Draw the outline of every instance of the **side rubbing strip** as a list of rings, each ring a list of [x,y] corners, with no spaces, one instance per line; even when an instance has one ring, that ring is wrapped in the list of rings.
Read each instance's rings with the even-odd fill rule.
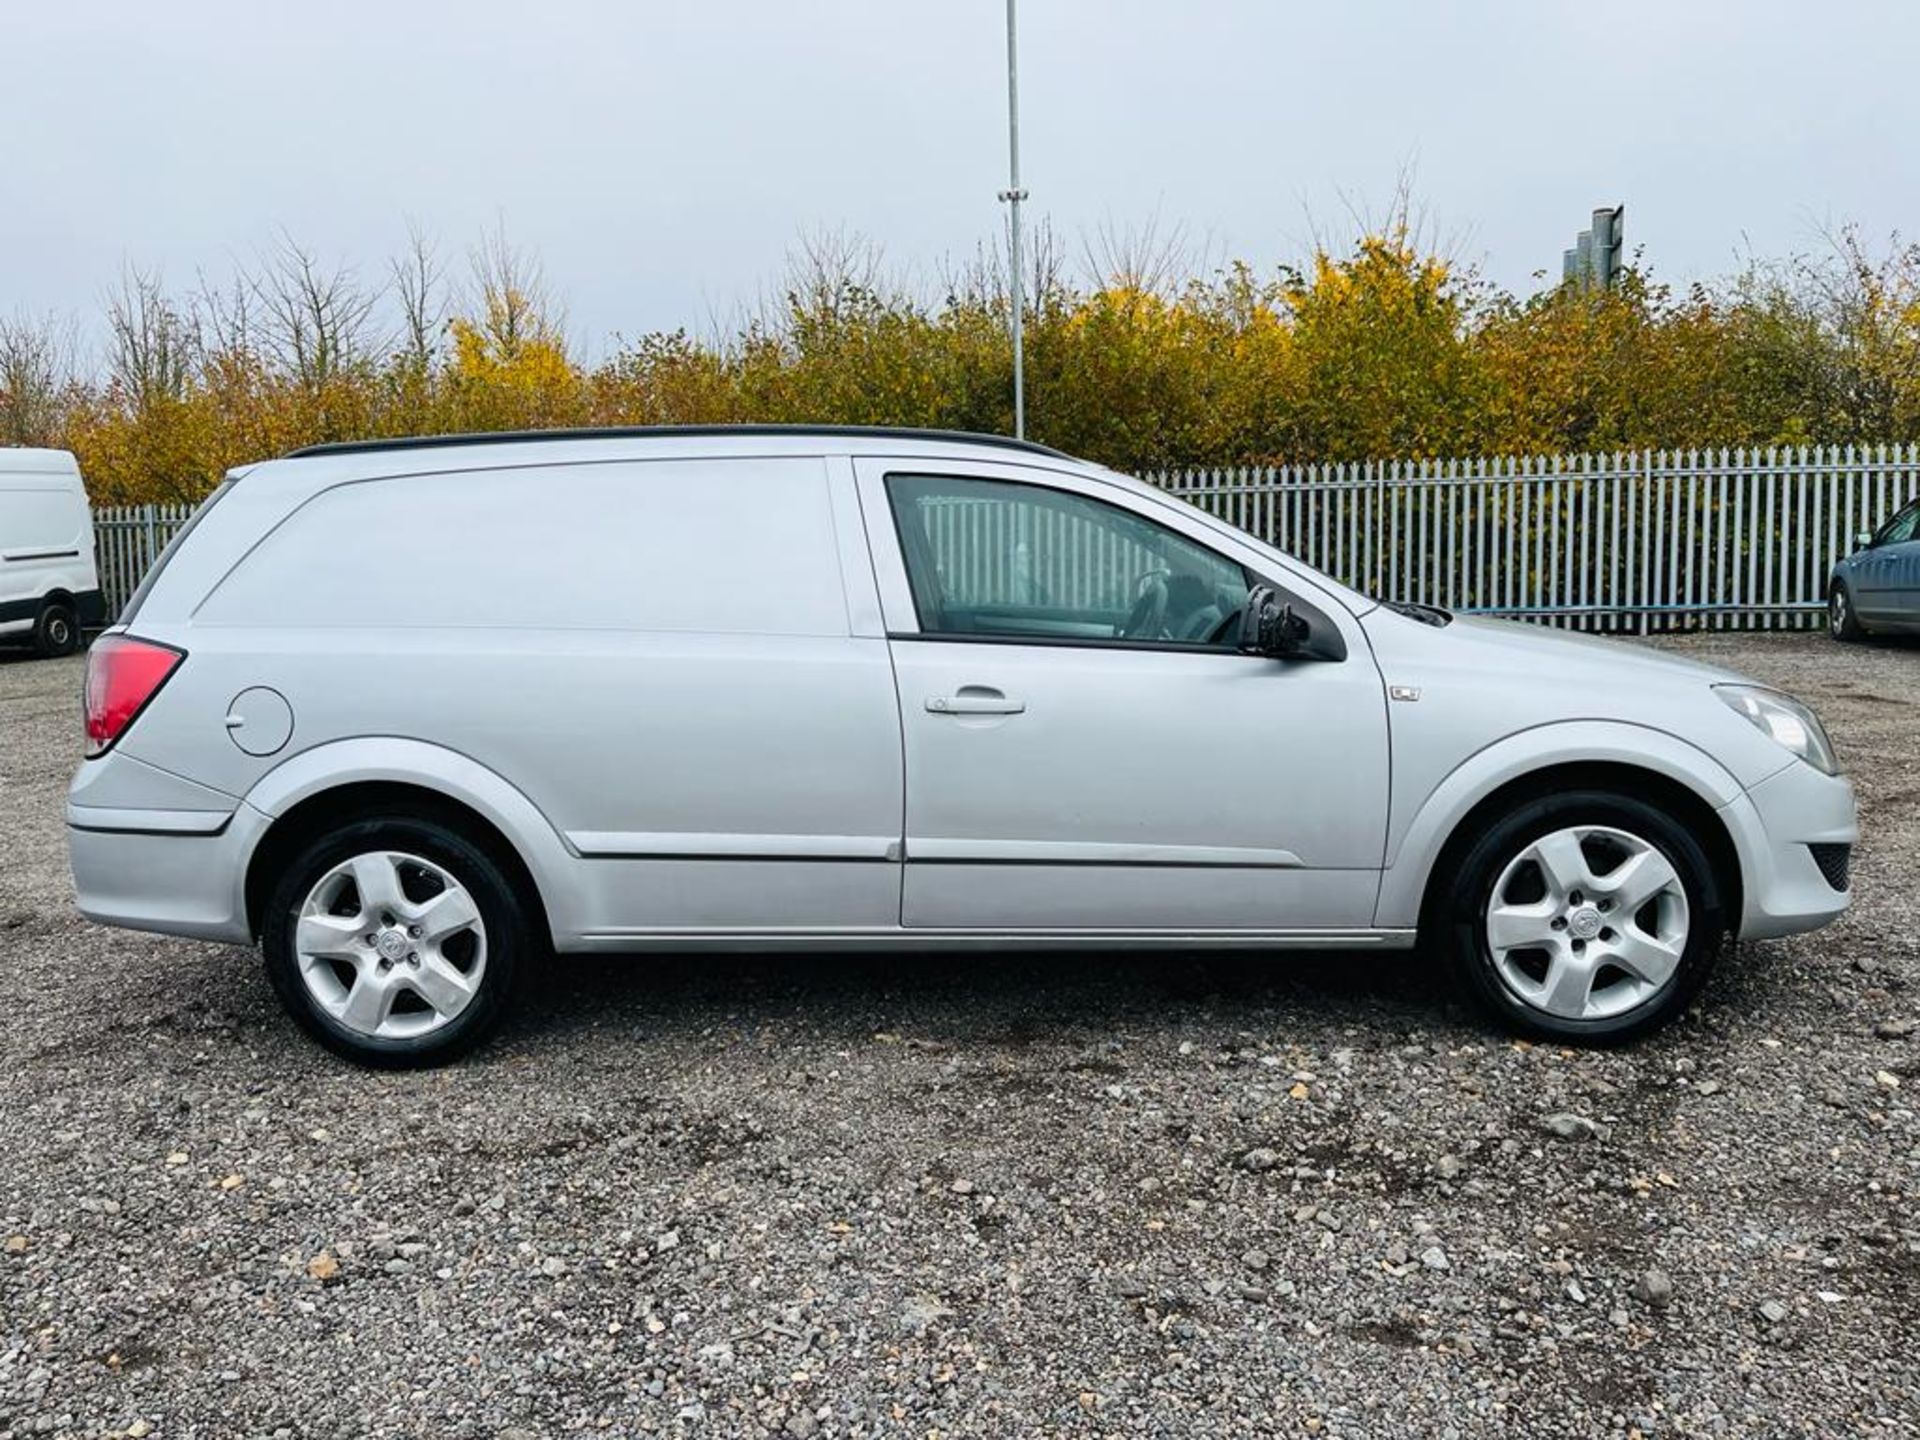
[[[864,861],[883,862],[898,859],[899,840],[893,836],[843,836],[705,833],[569,831],[565,838],[578,854],[586,858]]]
[[[914,838],[908,844],[908,860],[976,864],[1195,866],[1262,868],[1300,868],[1303,862],[1292,852],[1280,849],[1185,845]]]

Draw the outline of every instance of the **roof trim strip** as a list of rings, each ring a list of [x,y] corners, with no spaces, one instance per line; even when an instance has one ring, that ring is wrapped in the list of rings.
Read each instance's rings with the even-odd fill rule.
[[[348,455],[476,445],[547,441],[695,437],[830,437],[944,441],[987,445],[1064,459],[1074,459],[1057,449],[1005,436],[965,431],[876,426],[743,424],[727,425],[584,427],[412,436],[320,443],[294,449],[282,458]]]

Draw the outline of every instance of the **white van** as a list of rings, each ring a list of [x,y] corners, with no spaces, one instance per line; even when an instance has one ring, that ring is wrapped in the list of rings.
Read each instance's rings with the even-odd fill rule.
[[[76,458],[65,450],[0,447],[0,644],[30,643],[42,656],[66,656],[80,647],[85,628],[99,628],[105,621],[103,596],[98,584],[91,514]]]
[[[264,947],[270,979],[307,1030],[342,1053],[388,1065],[444,1058],[475,1042],[545,950],[1115,945],[1399,948],[1423,938],[1509,1024],[1562,1041],[1621,1041],[1684,1009],[1729,929],[1752,940],[1820,927],[1845,909],[1855,802],[1817,717],[1790,697],[1668,654],[1371,599],[1150,486],[1030,444],[923,432],[740,429],[502,435],[323,447],[237,472],[200,510],[88,659],[85,759],[68,796],[68,838],[81,911],[105,923]]]

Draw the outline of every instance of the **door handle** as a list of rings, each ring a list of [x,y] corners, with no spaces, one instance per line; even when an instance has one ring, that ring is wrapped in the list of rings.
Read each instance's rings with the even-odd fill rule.
[[[925,707],[928,712],[963,716],[998,715],[1010,715],[1024,713],[1026,707],[1023,701],[1008,697],[998,690],[987,687],[965,686],[952,696],[934,696],[926,698]]]

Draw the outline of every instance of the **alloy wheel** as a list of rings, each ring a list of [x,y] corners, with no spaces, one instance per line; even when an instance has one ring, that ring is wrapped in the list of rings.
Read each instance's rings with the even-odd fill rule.
[[[443,1028],[464,1012],[479,993],[487,959],[486,931],[473,895],[443,866],[408,853],[377,851],[354,856],[332,867],[314,883],[299,910],[294,929],[297,972],[314,1002],[337,1022],[357,1035],[386,1039],[413,1039]]]
[[[1653,844],[1622,829],[1583,824],[1559,829],[1533,840],[1508,862],[1494,886],[1484,917],[1484,936],[1500,983],[1522,1004],[1561,1020],[1602,1020],[1621,1015],[1653,999],[1674,982],[1687,946],[1690,918],[1685,888],[1673,863]]]

